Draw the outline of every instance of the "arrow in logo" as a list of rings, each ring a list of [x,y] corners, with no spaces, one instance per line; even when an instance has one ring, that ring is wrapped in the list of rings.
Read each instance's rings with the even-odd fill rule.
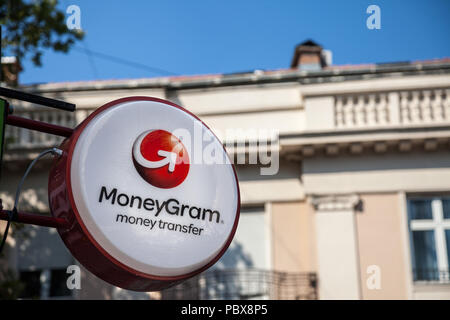
[[[169,151],[163,150],[158,150],[158,155],[164,158],[157,161],[149,161],[143,157],[140,151],[141,144],[148,132],[143,133],[137,140],[133,147],[133,154],[136,161],[142,166],[148,168],[160,168],[168,164],[168,172],[174,172],[177,159],[177,153]]]

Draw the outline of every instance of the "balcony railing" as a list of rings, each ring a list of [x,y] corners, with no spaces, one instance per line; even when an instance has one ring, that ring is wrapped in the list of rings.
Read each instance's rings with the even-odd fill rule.
[[[63,140],[61,137],[30,130],[20,128],[12,126],[6,126],[5,133],[5,151],[12,151],[22,149],[39,149],[57,145]],[[78,110],[72,113],[62,111],[40,108],[38,109],[20,109],[14,111],[14,115],[30,119],[58,125],[73,128],[88,116],[95,109],[84,109]]]
[[[256,299],[310,300],[317,299],[317,279],[315,273],[291,273],[251,269],[242,270],[232,269],[230,270],[214,270],[205,272],[174,287],[162,291],[161,296],[162,299],[198,299],[202,300],[221,299],[243,300]]]
[[[392,126],[437,125],[450,123],[450,88],[443,88],[441,89],[419,90],[388,92],[366,93],[339,95],[334,95],[334,111],[335,127],[339,129],[364,128]]]
[[[6,126],[5,132],[6,150],[42,148],[49,147],[58,144],[62,141],[62,138],[52,135],[30,130],[27,130],[12,126]],[[74,115],[68,112],[48,110],[43,110],[18,111],[13,114],[15,115],[34,120],[42,121],[48,123],[69,127],[73,127],[76,125]]]
[[[422,282],[439,283],[443,283],[450,284],[450,270],[425,269],[417,269],[413,270],[413,277],[415,282]]]

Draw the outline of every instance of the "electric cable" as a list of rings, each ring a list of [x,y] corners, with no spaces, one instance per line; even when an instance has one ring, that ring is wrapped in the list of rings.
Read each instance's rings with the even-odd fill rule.
[[[95,78],[96,79],[100,78],[98,76],[97,68],[95,62],[95,61],[91,52],[88,46],[87,41],[84,41],[83,43],[85,50],[85,52],[88,57],[89,62]]]
[[[36,162],[41,158],[50,152],[54,155],[61,156],[63,151],[57,148],[52,148],[43,151],[30,163],[20,181],[16,190],[14,205],[12,210],[8,212],[8,218],[7,223],[0,246],[0,253],[1,253],[6,242],[11,222],[14,221],[17,215],[17,209],[21,191],[24,182],[29,173]]]
[[[116,63],[143,70],[146,70],[152,73],[169,76],[173,76],[177,74],[167,70],[150,66],[140,63],[121,58],[107,54],[91,50],[87,48],[82,48],[75,46],[72,49],[83,53],[92,55],[102,59],[111,61]]]

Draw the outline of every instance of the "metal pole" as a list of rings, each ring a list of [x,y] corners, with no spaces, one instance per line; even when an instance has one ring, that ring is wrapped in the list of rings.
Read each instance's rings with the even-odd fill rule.
[[[27,224],[31,224],[41,226],[56,228],[64,228],[68,227],[68,221],[62,218],[58,218],[23,212],[17,212],[16,216],[10,221],[17,222]],[[9,212],[3,209],[0,213],[0,220],[8,220]]]
[[[69,103],[62,101],[32,94],[24,92],[2,87],[0,87],[0,95],[5,97],[19,100],[46,106],[71,112],[75,111],[75,104]]]
[[[8,115],[6,119],[6,124],[42,132],[65,137],[70,137],[74,130],[71,128],[61,126],[47,123],[29,119],[11,115]]]

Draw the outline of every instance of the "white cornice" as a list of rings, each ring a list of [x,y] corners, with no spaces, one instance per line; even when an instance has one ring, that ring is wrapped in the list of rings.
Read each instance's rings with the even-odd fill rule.
[[[355,80],[304,85],[301,88],[302,95],[306,98],[316,96],[325,96],[345,94],[353,95],[359,93],[371,92],[369,93],[409,90],[420,90],[440,88],[445,88],[449,86],[450,82],[450,74],[434,74],[428,75],[404,76],[400,74],[398,77],[383,78],[379,78],[363,80],[359,79]]]

